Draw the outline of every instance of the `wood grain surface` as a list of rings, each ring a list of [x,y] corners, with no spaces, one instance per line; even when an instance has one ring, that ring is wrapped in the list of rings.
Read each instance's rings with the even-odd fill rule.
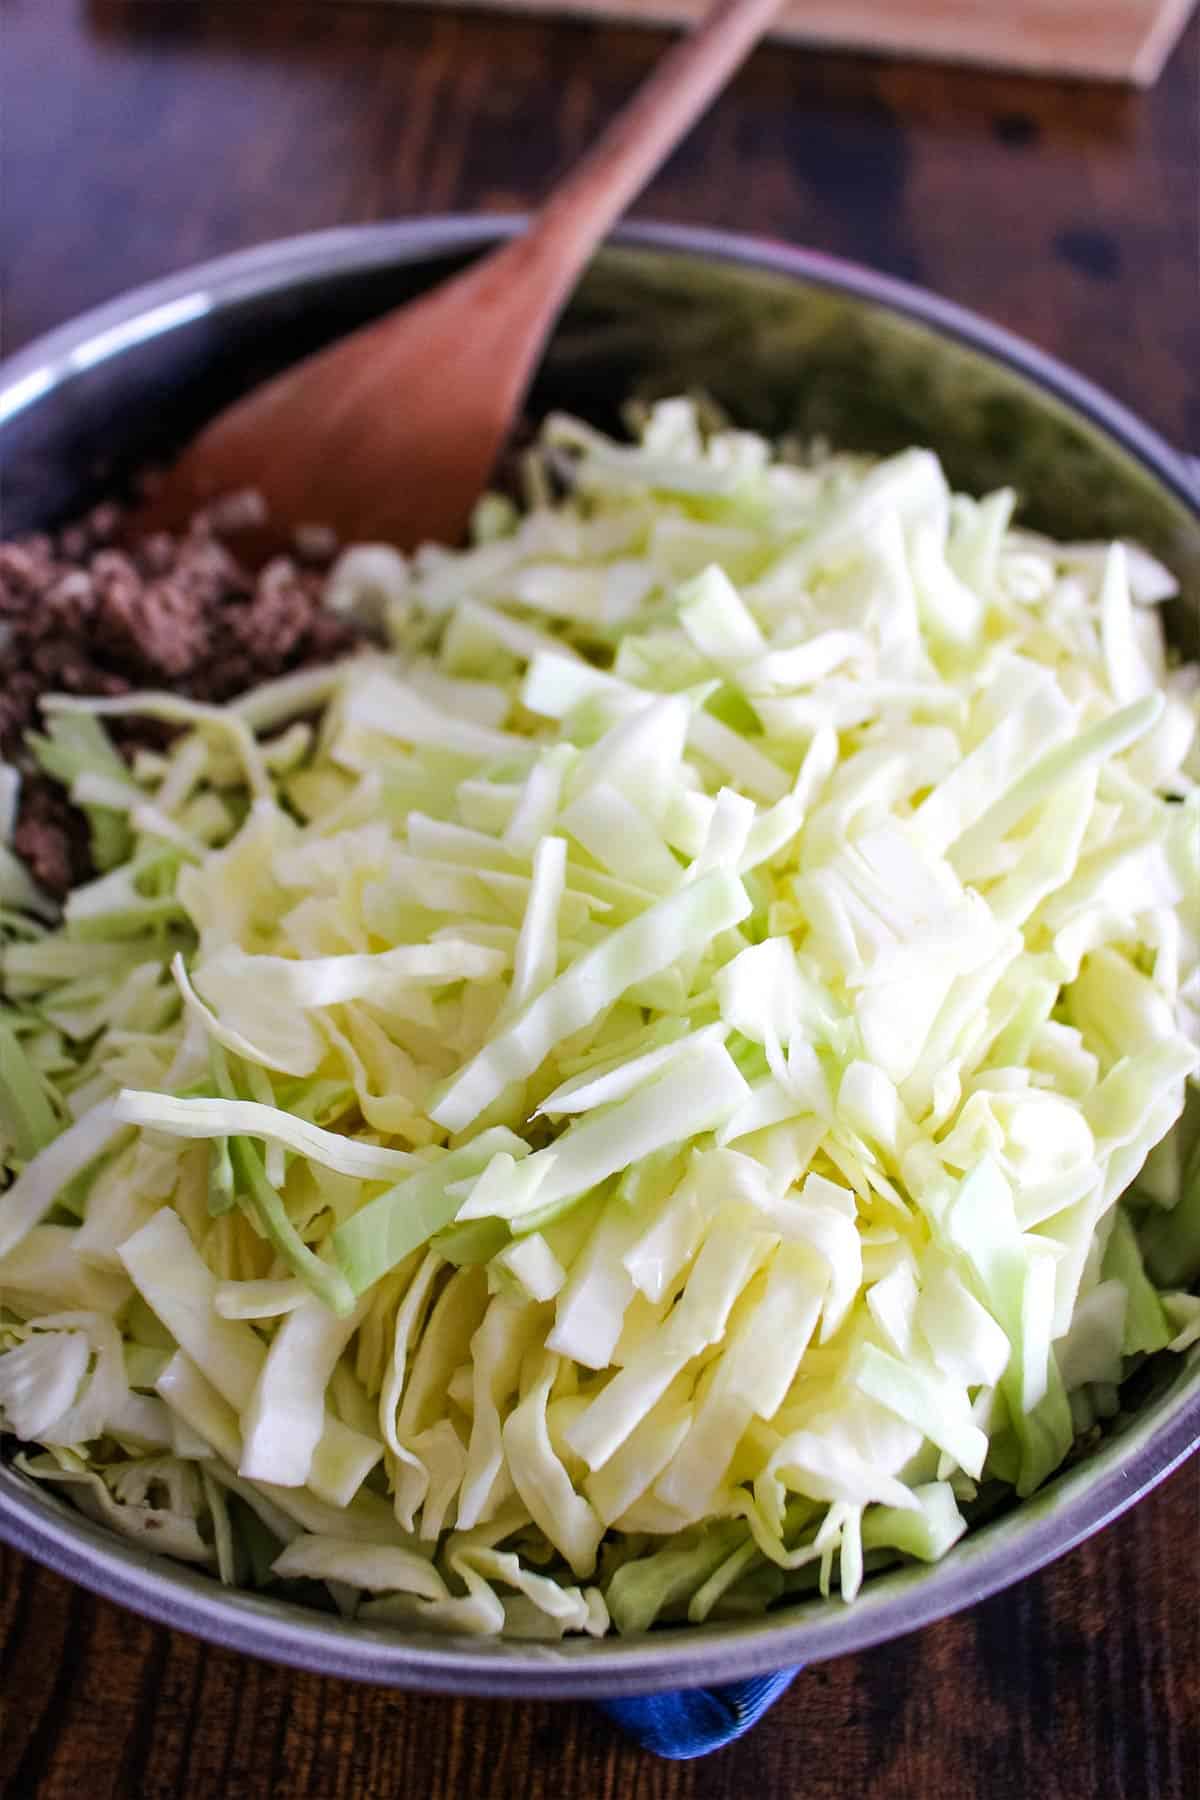
[[[941,0],[782,0],[772,35],[787,41],[1013,69],[1145,83],[1155,80],[1190,15],[1196,0],[1067,0],[963,0],[950,6]],[[473,0],[474,4],[510,12],[636,21],[661,25],[693,22],[705,12],[707,0]],[[436,4],[456,5],[458,0],[436,0]]]
[[[753,1795],[866,1800],[1195,1800],[1200,1780],[1200,1460],[1100,1537],[1037,1577],[962,1616],[871,1652],[810,1670],[748,1739],[698,1764],[663,1764],[631,1748],[587,1705],[433,1700],[302,1675],[207,1647],[76,1590],[9,1551],[0,1558],[0,1790],[14,1800],[292,1800],[381,1800],[392,1795],[656,1800]],[[524,208],[595,131],[662,50],[656,33],[352,4],[192,4],[185,0],[0,0],[5,141],[0,200],[6,297],[5,349],[136,282],[260,239],[340,223],[435,211]],[[759,53],[647,193],[638,212],[813,244],[937,288],[1068,359],[1181,445],[1200,451],[1200,23],[1194,22],[1157,88],[1148,95],[772,47]]]

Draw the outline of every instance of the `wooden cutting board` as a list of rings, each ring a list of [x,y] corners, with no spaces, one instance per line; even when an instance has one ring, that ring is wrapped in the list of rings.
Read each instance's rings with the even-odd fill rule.
[[[1148,87],[1156,80],[1193,7],[1196,0],[784,0],[775,33],[781,39],[956,62],[974,62],[1056,76],[1105,79]],[[609,18],[649,25],[690,22],[706,10],[707,0],[468,0],[469,4],[516,12]],[[432,0],[432,4],[455,5],[460,0]]]

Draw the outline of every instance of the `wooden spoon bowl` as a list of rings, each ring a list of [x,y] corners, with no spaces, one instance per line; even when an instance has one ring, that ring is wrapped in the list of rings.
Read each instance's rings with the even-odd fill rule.
[[[551,328],[581,270],[605,234],[744,59],[769,24],[780,0],[719,0],[695,33],[674,46],[628,105],[557,188],[525,233],[429,293],[283,372],[218,415],[187,447],[133,523],[133,535],[180,525],[199,507],[238,488],[255,487],[267,501],[272,532],[283,539],[301,525],[329,525],[342,540],[383,539],[409,549],[424,540],[458,541],[512,428]]]

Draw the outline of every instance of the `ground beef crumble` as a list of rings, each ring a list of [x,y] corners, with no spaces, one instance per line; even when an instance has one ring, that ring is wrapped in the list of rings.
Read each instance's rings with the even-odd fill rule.
[[[38,697],[49,690],[114,696],[141,687],[163,687],[201,701],[223,701],[268,678],[343,655],[360,641],[355,628],[322,608],[325,573],[339,546],[327,533],[299,533],[293,555],[277,557],[256,571],[238,555],[238,537],[264,524],[262,498],[249,491],[230,496],[197,515],[182,534],[156,533],[132,549],[121,546],[122,510],[106,503],[55,533],[37,533],[0,543],[0,756],[23,767],[21,806],[13,844],[43,888],[59,897],[89,873],[87,826],[56,785],[29,767],[25,734],[40,725]],[[113,736],[124,752],[164,739],[162,729],[140,721],[112,721]]]
[[[27,777],[23,785],[21,810],[13,835],[13,849],[23,858],[36,882],[47,893],[60,897],[91,874],[88,828],[84,816],[67,798],[65,791],[56,783],[43,776]]]

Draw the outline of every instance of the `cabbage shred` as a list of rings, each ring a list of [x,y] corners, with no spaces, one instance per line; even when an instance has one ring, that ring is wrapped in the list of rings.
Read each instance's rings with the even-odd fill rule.
[[[331,602],[384,620],[390,649],[260,688],[224,709],[153,695],[110,701],[49,697],[36,754],[103,826],[102,874],[70,895],[59,922],[5,848],[0,1051],[0,1421],[25,1444],[17,1464],[116,1529],[239,1583],[323,1582],[343,1612],[452,1631],[544,1638],[750,1614],[812,1587],[850,1599],[871,1567],[948,1551],[983,1489],[1030,1494],[1115,1411],[1132,1360],[1200,1337],[1200,1130],[1187,1087],[1200,1061],[1200,683],[1167,655],[1156,604],[1174,591],[1170,575],[1136,547],[1058,544],[1013,526],[1014,495],[952,495],[932,453],[788,463],[751,434],[704,427],[687,401],[655,406],[632,446],[552,418],[541,450],[570,483],[563,501],[481,505],[470,550],[355,548],[332,574]],[[142,711],[180,727],[171,750],[119,762],[103,720]],[[18,777],[1,771],[6,836]]]

